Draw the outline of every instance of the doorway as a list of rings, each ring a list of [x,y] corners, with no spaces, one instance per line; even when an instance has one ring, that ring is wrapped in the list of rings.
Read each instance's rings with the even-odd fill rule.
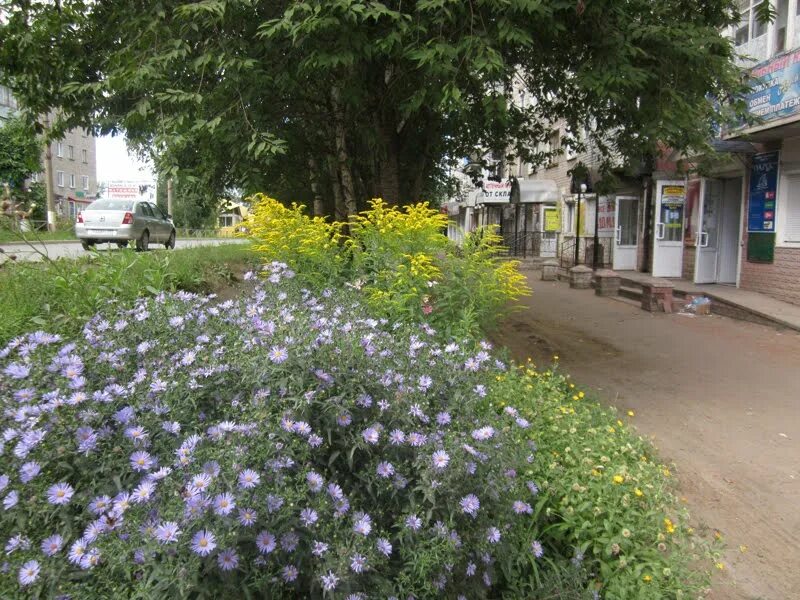
[[[616,200],[615,219],[616,226],[613,250],[613,262],[612,269],[617,270],[635,270],[637,265],[637,256],[639,199],[635,197],[618,196]]]
[[[730,178],[726,179],[704,179],[700,212],[695,275],[695,283],[715,283],[736,284],[737,270],[739,258],[739,248],[742,183],[742,178]]]
[[[656,188],[652,276],[681,278],[682,271],[684,220],[686,186],[683,180],[674,181],[658,181]]]

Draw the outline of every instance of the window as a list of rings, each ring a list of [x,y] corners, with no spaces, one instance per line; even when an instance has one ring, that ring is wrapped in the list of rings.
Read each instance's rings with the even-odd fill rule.
[[[77,215],[76,203],[72,201],[69,201],[69,213],[70,219],[74,221],[76,219]]]
[[[57,157],[63,157],[63,143],[61,142],[57,142],[57,152],[56,150]]]
[[[81,151],[82,157],[82,161],[84,164],[88,163],[88,154],[87,149],[82,149]]]
[[[57,171],[56,174],[56,183],[58,187],[64,187],[64,172],[62,171]]]
[[[553,131],[548,140],[547,149],[548,153],[553,153],[549,161],[550,161],[547,168],[552,168],[558,165],[558,158],[559,160],[558,152],[560,148],[560,131]]]
[[[767,33],[768,23],[760,21],[757,16],[758,7],[764,2],[770,0],[737,0],[737,5],[739,9],[741,17],[739,24],[734,27],[734,38],[736,46],[740,46]]]
[[[74,174],[70,174],[69,177],[69,186],[71,189],[75,189],[76,185],[76,178]]]
[[[83,177],[82,175],[82,184],[83,190],[89,190],[89,177],[84,175]]]
[[[74,146],[72,145],[68,145],[67,148],[67,156],[70,160],[74,160]]]
[[[778,237],[779,243],[790,245],[800,245],[800,174],[796,174],[785,178],[783,182],[782,190],[786,190],[781,194],[783,198],[778,208],[778,216],[780,220],[780,229],[778,232]]]
[[[574,201],[565,204],[564,227],[564,232],[568,235],[574,235],[575,223],[575,209],[576,205]]]

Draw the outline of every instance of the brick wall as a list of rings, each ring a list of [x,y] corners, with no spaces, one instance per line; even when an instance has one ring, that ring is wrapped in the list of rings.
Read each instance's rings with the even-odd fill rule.
[[[683,280],[694,281],[694,273],[697,249],[694,245],[690,246],[685,245],[683,249],[682,276]]]
[[[776,247],[773,264],[754,263],[748,262],[745,254],[742,259],[740,288],[766,294],[781,300],[795,304],[800,304],[800,248],[786,248]]]

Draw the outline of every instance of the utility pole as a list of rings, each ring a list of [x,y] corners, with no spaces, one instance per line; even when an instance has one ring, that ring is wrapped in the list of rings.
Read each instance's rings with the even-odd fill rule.
[[[173,181],[171,177],[167,181],[167,213],[172,216],[173,213]]]
[[[46,142],[45,147],[45,157],[44,164],[45,178],[47,213],[46,217],[48,230],[52,232],[56,230],[56,224],[57,218],[55,206],[55,198],[53,177],[52,158],[51,144],[49,139],[45,138]],[[45,134],[49,129],[49,116],[45,115]]]

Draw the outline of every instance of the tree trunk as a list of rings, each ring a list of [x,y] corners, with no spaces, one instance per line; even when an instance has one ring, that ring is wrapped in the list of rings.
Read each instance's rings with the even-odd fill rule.
[[[334,157],[330,157],[328,163],[329,170],[330,174],[332,191],[334,200],[334,219],[337,221],[347,221],[347,209],[345,204],[338,172],[337,162]]]
[[[356,215],[358,211],[355,193],[355,187],[350,165],[350,161],[347,149],[346,140],[346,129],[344,113],[340,103],[340,93],[337,87],[334,86],[331,90],[331,101],[333,112],[337,161],[337,165],[340,178],[342,194],[347,216]]]
[[[316,217],[321,217],[325,215],[325,211],[323,199],[320,192],[318,164],[315,158],[311,157],[308,159],[310,185],[313,197],[313,215]]]
[[[392,127],[383,125],[380,129],[380,136],[382,148],[382,154],[378,165],[379,187],[379,193],[381,197],[387,204],[394,205],[401,203],[399,168],[399,147],[397,135]]]

